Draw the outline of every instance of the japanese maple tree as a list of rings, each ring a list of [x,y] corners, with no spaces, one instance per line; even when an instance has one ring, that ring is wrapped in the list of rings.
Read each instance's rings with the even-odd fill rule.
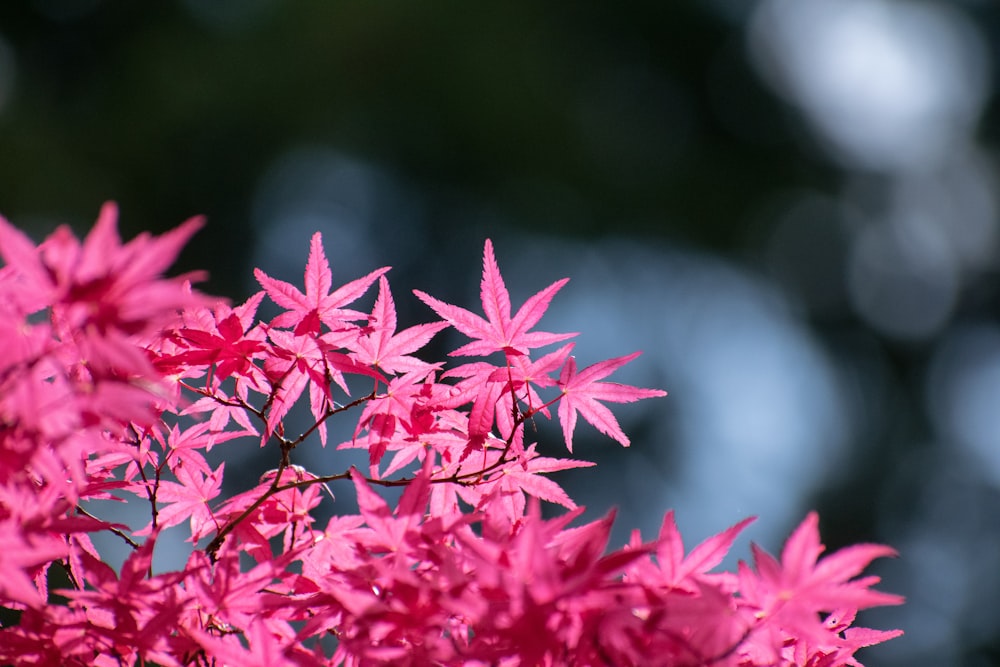
[[[578,367],[569,334],[535,329],[565,280],[556,281],[514,309],[489,240],[484,247],[480,315],[416,290],[416,294],[441,320],[399,329],[386,266],[336,288],[320,234],[311,239],[302,289],[256,270],[261,290],[236,307],[191,289],[199,274],[168,278],[161,275],[201,224],[196,218],[159,237],[144,234],[123,245],[116,231],[117,209],[108,203],[83,242],[63,226],[37,245],[0,217],[0,565],[0,663],[19,665],[299,666],[428,665],[840,666],[857,665],[856,650],[901,634],[853,626],[857,611],[903,600],[873,588],[879,579],[861,574],[873,559],[895,554],[885,545],[856,545],[822,557],[817,515],[809,513],[776,559],[758,546],[736,572],[716,571],[748,519],[686,551],[670,511],[657,538],[645,543],[637,533],[625,546],[608,545],[614,514],[579,526],[582,510],[548,474],[593,463],[567,458],[534,438],[536,420],[557,420],[569,452],[579,418],[622,446],[630,442],[608,405],[664,396],[664,391],[628,386],[607,379],[639,352]],[[209,464],[211,449],[261,446],[274,459],[273,469],[229,497],[222,493],[226,463]],[[190,526],[189,557],[179,571],[156,571],[152,558],[166,528]],[[135,526],[110,523],[89,511],[94,500],[121,500],[148,508],[148,522]],[[314,512],[336,484],[353,486],[360,512],[337,515],[320,525]],[[328,446],[330,419],[346,422],[348,439],[332,444],[324,469],[307,469],[293,462],[298,449]],[[421,359],[421,349],[448,327],[470,338],[449,355],[459,361]],[[90,536],[107,531],[132,551],[120,568],[109,566]],[[336,467],[342,448],[367,451],[368,469]],[[296,433],[288,414],[299,401],[307,404],[311,423]],[[282,311],[268,322],[256,315],[266,297]],[[394,507],[374,489],[404,487]],[[564,513],[543,519],[542,502],[564,507]],[[375,291],[370,310],[357,303]]]

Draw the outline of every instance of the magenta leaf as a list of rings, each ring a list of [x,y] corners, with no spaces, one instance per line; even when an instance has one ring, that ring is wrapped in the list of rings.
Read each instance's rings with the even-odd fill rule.
[[[611,437],[627,447],[630,443],[611,411],[600,402],[630,403],[644,398],[664,396],[666,392],[659,390],[638,388],[622,384],[607,382],[597,382],[640,355],[639,351],[629,355],[596,363],[577,373],[575,360],[572,356],[567,359],[559,378],[559,385],[563,393],[558,412],[567,447],[572,452],[572,438],[578,413],[602,433]]]
[[[486,356],[494,352],[501,351],[514,355],[527,354],[530,349],[561,341],[576,335],[575,333],[558,334],[528,331],[540,320],[554,295],[569,279],[561,279],[528,299],[512,319],[510,314],[511,308],[510,298],[494,256],[492,244],[488,239],[485,244],[483,275],[481,285],[481,297],[485,319],[465,309],[445,303],[423,292],[415,290],[415,294],[453,327],[474,340],[450,353],[457,356]]]
[[[366,314],[343,307],[359,299],[377,278],[388,271],[389,267],[380,268],[331,292],[332,280],[329,264],[322,246],[322,235],[318,232],[311,238],[310,251],[304,277],[305,293],[289,283],[272,278],[257,268],[254,275],[272,300],[287,311],[273,320],[271,326],[283,328],[294,328],[296,335],[319,334],[321,322],[333,330],[338,330],[347,323],[366,319]]]

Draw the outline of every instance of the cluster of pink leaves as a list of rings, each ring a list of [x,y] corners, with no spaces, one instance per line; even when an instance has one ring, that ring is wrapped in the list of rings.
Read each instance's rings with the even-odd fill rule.
[[[160,237],[142,235],[123,245],[116,231],[116,208],[108,204],[83,242],[62,227],[37,246],[0,218],[0,502],[0,605],[12,621],[0,629],[0,662],[18,665],[482,665],[856,666],[855,650],[899,635],[851,626],[858,609],[900,603],[901,598],[871,589],[878,578],[859,574],[873,559],[894,554],[890,548],[863,543],[823,557],[814,513],[789,538],[778,560],[754,546],[753,564],[713,573],[748,519],[686,553],[671,513],[665,516],[658,538],[607,551],[612,517],[572,526],[582,511],[546,473],[591,464],[541,455],[528,438],[533,420],[556,418],[570,452],[578,416],[626,447],[630,443],[607,406],[664,394],[604,380],[636,353],[578,369],[568,335],[533,330],[565,279],[533,295],[514,313],[490,243],[485,243],[481,316],[416,291],[442,321],[399,330],[385,267],[335,289],[319,233],[312,238],[303,290],[257,271],[262,290],[235,308],[191,290],[193,276],[161,277],[201,222],[195,219]],[[220,497],[225,464],[212,469],[205,454],[214,447],[268,447],[277,467],[239,495]],[[326,446],[330,418],[350,420],[354,435],[336,447],[368,450],[369,470],[310,471],[292,463],[297,448]],[[192,532],[190,558],[180,571],[155,572],[151,560],[162,530],[187,522]],[[323,527],[312,517],[327,485],[341,479],[355,486],[360,514],[335,516]],[[87,511],[87,501],[114,499],[146,504],[152,521],[142,528],[109,523]],[[413,356],[447,326],[472,339],[450,354],[464,362],[450,367]],[[104,562],[90,535],[108,530],[133,548],[119,571]],[[307,400],[313,424],[298,435],[288,432],[289,410]],[[268,323],[255,313],[266,295],[284,311]],[[377,485],[406,487],[394,509],[373,488]],[[375,304],[368,313],[348,307],[376,288]],[[567,508],[558,518],[542,518],[541,500]]]

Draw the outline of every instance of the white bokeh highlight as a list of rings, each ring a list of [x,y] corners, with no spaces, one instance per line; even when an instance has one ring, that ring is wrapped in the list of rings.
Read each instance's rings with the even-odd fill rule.
[[[940,4],[905,2],[890,0],[766,0],[760,3],[751,19],[748,31],[749,52],[758,70],[779,94],[801,109],[832,156],[848,167],[894,171],[936,162],[966,136],[982,110],[989,92],[988,54],[982,37],[961,14]]]

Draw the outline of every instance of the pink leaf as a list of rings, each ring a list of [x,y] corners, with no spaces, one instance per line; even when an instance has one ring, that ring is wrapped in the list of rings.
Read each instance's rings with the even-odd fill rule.
[[[481,299],[486,320],[462,308],[445,303],[423,292],[415,290],[416,295],[452,326],[475,340],[450,353],[461,356],[486,356],[494,352],[501,351],[514,355],[527,354],[529,349],[543,346],[575,336],[575,333],[557,334],[527,331],[541,318],[553,296],[569,279],[563,279],[554,283],[529,299],[512,319],[510,315],[511,306],[509,294],[505,286],[494,256],[492,244],[488,239],[485,244],[483,275],[481,285]]]
[[[620,367],[639,356],[639,352],[596,363],[577,373],[574,357],[568,358],[560,375],[559,384],[563,392],[558,412],[568,450],[572,451],[572,437],[578,413],[601,432],[613,438],[626,447],[630,444],[614,416],[600,401],[626,403],[649,397],[665,396],[666,392],[660,390],[644,389],[622,384],[596,381],[609,375]]]

